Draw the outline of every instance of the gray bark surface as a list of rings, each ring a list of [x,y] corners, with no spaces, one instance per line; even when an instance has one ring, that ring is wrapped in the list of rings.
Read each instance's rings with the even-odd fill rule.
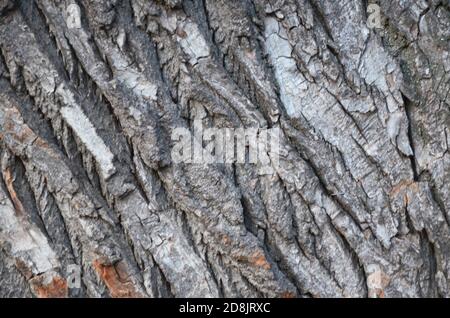
[[[0,0],[0,297],[450,297],[450,2],[445,0],[337,0],[184,0]],[[236,128],[281,128],[280,162],[271,174],[260,175],[255,164],[175,164],[171,159],[172,131],[179,126],[192,130],[195,114],[202,114],[203,127]],[[374,2],[381,8],[381,27],[369,29],[367,9]],[[70,288],[66,269],[74,264],[81,266],[81,288]],[[70,26],[68,8],[75,3],[80,7],[80,27]]]

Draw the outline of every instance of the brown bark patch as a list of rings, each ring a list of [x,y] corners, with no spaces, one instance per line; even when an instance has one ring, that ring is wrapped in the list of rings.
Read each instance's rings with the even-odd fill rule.
[[[269,270],[271,269],[271,265],[268,262],[266,258],[261,252],[257,251],[250,256],[249,261],[252,264],[265,269],[265,270]]]
[[[111,297],[116,298],[138,298],[145,297],[140,292],[135,289],[134,283],[130,279],[126,266],[123,262],[119,262],[115,264],[111,265],[106,265],[102,264],[99,260],[95,260],[93,264],[95,270],[107,287],[110,293]]]
[[[23,215],[24,213],[24,209],[22,204],[17,195],[16,190],[15,192],[13,181],[14,183],[14,178],[13,176],[10,168],[8,168],[3,171],[3,175],[6,186],[9,193],[15,209],[17,215]]]
[[[44,275],[40,275],[30,280],[30,285],[35,294],[39,298],[64,298],[68,297],[68,288],[67,283],[65,279],[59,276],[54,276],[49,283],[46,283],[46,279]]]
[[[16,267],[27,280],[31,278],[33,274],[31,270],[22,260],[18,259],[16,259],[15,262]]]
[[[392,189],[389,194],[391,198],[392,197],[396,196],[406,190],[410,190],[415,193],[418,192],[419,188],[417,182],[416,182],[412,180],[402,180],[394,186],[393,185]]]
[[[288,291],[286,291],[281,294],[281,298],[296,298],[296,294],[292,292]]]

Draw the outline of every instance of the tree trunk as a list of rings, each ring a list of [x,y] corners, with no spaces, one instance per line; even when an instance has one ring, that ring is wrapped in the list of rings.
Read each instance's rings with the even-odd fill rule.
[[[289,0],[32,0],[0,0],[0,297],[450,297],[450,111],[450,2],[443,0],[373,1]],[[173,162],[174,131],[179,128],[195,131],[195,123],[214,128],[279,129],[280,150],[267,152],[272,171],[260,174],[259,164],[237,162],[231,163]]]

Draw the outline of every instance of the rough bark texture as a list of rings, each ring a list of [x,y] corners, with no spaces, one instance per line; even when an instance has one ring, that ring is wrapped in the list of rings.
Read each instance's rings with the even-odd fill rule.
[[[450,95],[450,2],[446,0],[379,0],[382,28],[368,29],[367,0],[102,0],[0,0],[0,297],[256,297],[450,297]],[[260,175],[255,164],[175,164],[171,161],[172,131],[179,126],[192,129],[194,115],[202,114],[204,127],[277,127],[282,130],[280,160],[272,174]],[[81,289],[68,288],[66,267],[72,264],[81,265]],[[69,5],[79,5],[81,27],[68,27]]]

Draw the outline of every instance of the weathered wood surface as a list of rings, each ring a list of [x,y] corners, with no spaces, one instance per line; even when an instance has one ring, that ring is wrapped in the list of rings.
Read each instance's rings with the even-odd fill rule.
[[[101,0],[0,0],[0,297],[342,297],[448,297],[450,280],[450,2],[445,0],[376,1],[381,13],[381,26],[369,29],[367,9],[372,1],[354,0]],[[204,127],[281,128],[280,161],[271,174],[261,175],[253,164],[175,164],[171,161],[172,133],[177,126],[193,129],[193,117],[201,112]],[[67,266],[81,265],[81,287],[73,289],[67,280]]]

